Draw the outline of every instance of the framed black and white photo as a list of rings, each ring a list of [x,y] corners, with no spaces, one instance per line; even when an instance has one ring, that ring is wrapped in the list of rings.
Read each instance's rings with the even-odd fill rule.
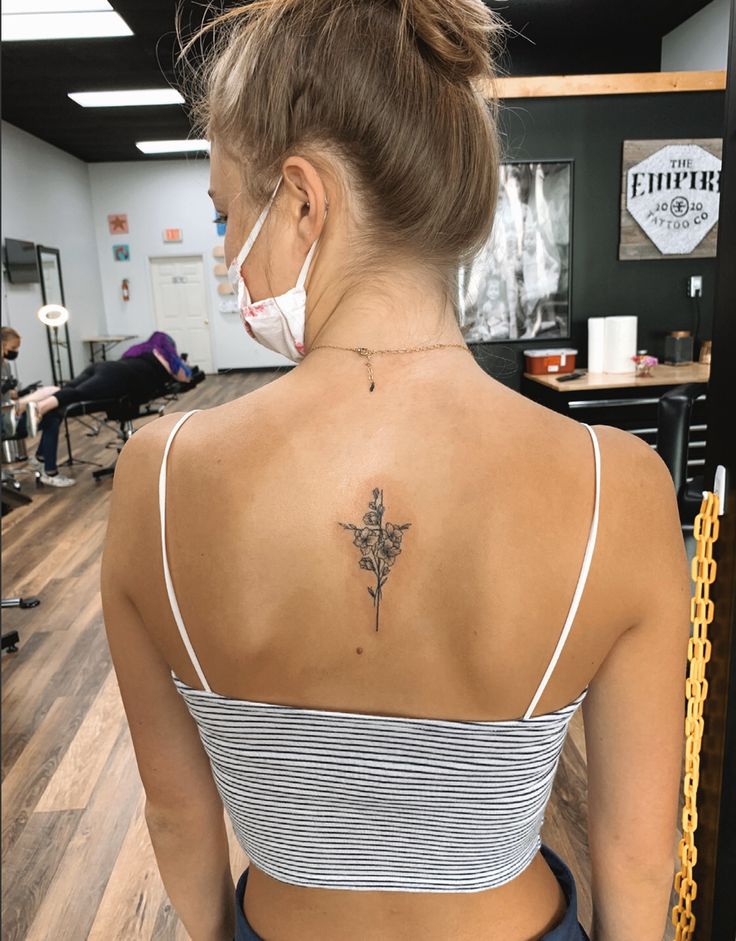
[[[573,161],[526,161],[501,164],[498,200],[491,237],[472,263],[460,270],[458,282],[458,309],[461,328],[466,342],[483,342],[561,338],[570,337],[570,313]]]

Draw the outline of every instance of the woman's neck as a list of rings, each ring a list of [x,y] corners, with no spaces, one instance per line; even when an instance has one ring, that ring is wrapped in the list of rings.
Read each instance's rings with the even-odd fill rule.
[[[335,278],[330,284],[339,286],[320,289],[319,283],[308,289],[308,300],[306,326],[306,352],[323,345],[332,345],[349,348],[362,347],[375,350],[400,349],[428,346],[437,343],[465,343],[455,315],[454,307],[443,285],[431,281],[426,272],[405,270],[378,274],[346,290],[339,287],[340,279]]]

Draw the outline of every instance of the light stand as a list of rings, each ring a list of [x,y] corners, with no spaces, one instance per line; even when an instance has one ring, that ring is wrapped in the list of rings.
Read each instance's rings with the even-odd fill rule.
[[[60,354],[59,349],[62,343],[59,339],[59,328],[64,325],[68,339],[68,330],[67,323],[69,319],[69,310],[60,304],[46,304],[39,309],[37,313],[38,319],[54,332],[53,346],[56,354],[56,362],[52,359],[52,369],[55,374],[58,367],[58,381],[56,374],[54,377],[55,383],[61,386],[63,380]],[[74,459],[72,456],[70,435],[67,419],[64,415],[64,425],[68,456],[67,460],[62,462],[61,466],[71,466],[75,464],[86,464],[97,467],[102,466],[96,462]]]
[[[59,332],[59,326],[55,324],[52,328],[54,337],[53,342],[56,358],[56,366],[58,370],[57,379],[58,384],[61,385],[63,375],[59,347],[60,347]]]

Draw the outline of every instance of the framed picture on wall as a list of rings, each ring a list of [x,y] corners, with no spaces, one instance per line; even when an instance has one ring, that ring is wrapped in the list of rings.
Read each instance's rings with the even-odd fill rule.
[[[491,237],[470,266],[460,269],[458,281],[458,306],[461,328],[467,342],[479,342],[564,338],[570,336],[570,317],[573,161],[526,161],[501,164],[498,200]]]
[[[652,259],[716,257],[722,157],[722,138],[671,140],[627,140],[623,142],[619,261]]]

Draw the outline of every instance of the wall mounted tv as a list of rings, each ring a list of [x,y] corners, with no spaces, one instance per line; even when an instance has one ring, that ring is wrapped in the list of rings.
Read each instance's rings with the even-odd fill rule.
[[[35,244],[32,242],[6,238],[5,245],[4,259],[9,281],[14,284],[40,282]]]

